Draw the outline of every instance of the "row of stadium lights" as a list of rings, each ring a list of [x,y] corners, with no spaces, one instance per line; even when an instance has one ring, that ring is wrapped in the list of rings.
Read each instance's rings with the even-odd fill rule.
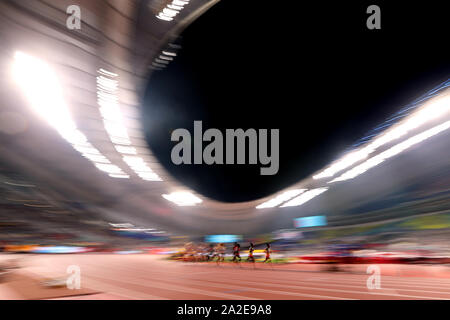
[[[184,7],[186,5],[189,3],[189,0],[173,0],[173,1],[166,5],[156,16],[158,19],[166,21],[172,21],[175,17]]]
[[[162,194],[163,198],[174,203],[179,206],[190,206],[198,204],[202,202],[202,200],[190,192],[188,191],[178,191],[167,194]],[[175,17],[189,2],[189,0],[174,0],[165,6],[156,16],[159,19],[166,21],[172,21]],[[151,67],[155,70],[162,70],[167,67],[177,54],[172,50],[178,48],[178,46],[169,44],[170,48],[162,51],[158,56],[154,58],[153,62]]]
[[[117,92],[118,88],[117,74],[101,69],[98,70],[99,75],[97,78],[97,96],[101,114],[103,118],[105,128],[114,146],[119,153],[124,154],[123,160],[138,176],[144,180],[153,181],[163,181],[155,172],[154,173],[141,157],[137,156],[136,148],[133,147],[128,135],[127,130],[123,123],[119,105]],[[174,203],[179,206],[190,206],[198,204],[202,202],[202,200],[189,191],[179,191],[168,194],[163,194],[162,197]],[[164,57],[168,57],[172,60],[176,54],[172,52],[163,51]],[[110,173],[110,176],[121,178],[128,178],[128,175],[117,173]]]
[[[127,129],[123,123],[122,115],[120,110],[118,94],[118,85],[117,74],[111,72],[103,69],[99,69],[97,79],[97,101],[100,106],[100,112],[103,119],[104,126],[107,133],[116,150],[123,155],[123,160],[141,179],[149,181],[160,181],[162,180],[145,162],[143,158],[138,156],[136,148],[133,147],[127,132]],[[122,173],[110,172],[110,176],[118,178],[129,178],[129,176]]]
[[[161,234],[166,233],[166,231],[160,230],[158,230],[154,228],[147,228],[137,227],[132,224],[128,223],[109,223],[109,226],[110,224],[112,230],[117,231],[141,232],[143,233],[154,234]]]
[[[113,178],[126,178],[130,177],[114,164],[87,140],[86,136],[77,128],[70,114],[69,109],[63,97],[63,91],[55,73],[48,64],[41,60],[21,52],[15,52],[12,69],[13,77],[26,96],[32,108],[44,119],[77,151],[84,157],[92,162],[98,169],[107,173]],[[137,151],[132,145],[122,121],[117,94],[118,84],[116,78],[117,74],[99,68],[97,80],[97,97],[106,130],[117,151],[123,155],[123,159],[143,180],[162,181],[145,163],[143,159],[137,156]],[[162,195],[166,199],[180,206],[195,205],[203,201],[188,191],[179,191]]]
[[[332,177],[339,172],[346,169],[359,162],[366,159],[369,155],[382,146],[403,137],[413,130],[417,128],[441,117],[448,116],[450,111],[450,96],[448,93],[446,96],[433,99],[422,108],[396,126],[380,135],[366,146],[352,152],[337,161],[313,177],[315,180]],[[328,182],[328,184],[352,179],[382,163],[386,160],[397,155],[415,145],[450,128],[450,119],[442,123],[413,136],[391,147],[375,156],[348,170],[339,176]],[[256,209],[272,208],[278,206],[283,207],[298,206],[303,204],[328,190],[330,187],[320,187],[312,190],[302,189],[294,189],[288,190],[277,196],[257,206]]]
[[[173,44],[169,44],[169,48],[161,51],[157,58],[156,56],[154,59],[151,67],[156,70],[162,70],[169,65],[170,62],[173,61],[177,54],[174,49],[177,49],[181,46]]]

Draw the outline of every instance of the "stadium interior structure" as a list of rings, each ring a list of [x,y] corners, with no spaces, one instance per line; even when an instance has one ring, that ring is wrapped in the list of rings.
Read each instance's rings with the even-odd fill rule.
[[[408,106],[398,106],[399,111],[340,155],[328,166],[290,187],[264,199],[240,203],[223,203],[208,199],[178,183],[163,169],[147,146],[141,126],[139,104],[148,78],[176,58],[178,36],[189,24],[215,4],[218,0],[201,0],[179,1],[176,15],[166,8],[168,1],[156,0],[130,1],[126,0],[78,1],[82,9],[81,30],[69,30],[66,24],[68,16],[66,10],[72,1],[31,0],[0,2],[0,58],[2,74],[2,96],[0,114],[0,169],[1,240],[26,244],[38,240],[48,243],[68,238],[73,242],[120,242],[110,231],[142,231],[155,238],[182,235],[227,234],[230,229],[239,234],[259,234],[293,228],[293,218],[323,215],[327,217],[327,225],[319,228],[309,228],[308,233],[331,239],[335,235],[347,235],[354,238],[380,229],[386,236],[394,224],[421,232],[427,228],[438,234],[450,226],[448,201],[450,181],[449,133],[450,121],[450,79],[421,97],[414,97]]]

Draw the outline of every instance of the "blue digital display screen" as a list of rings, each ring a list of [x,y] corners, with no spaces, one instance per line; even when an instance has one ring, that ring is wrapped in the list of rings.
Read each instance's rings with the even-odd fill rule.
[[[321,226],[325,226],[327,225],[327,221],[325,216],[321,215],[319,216],[315,216],[303,217],[294,219],[294,225],[296,228],[315,227]]]
[[[242,236],[238,235],[208,235],[206,236],[205,237],[205,242],[220,243],[229,243],[238,241],[242,240]]]

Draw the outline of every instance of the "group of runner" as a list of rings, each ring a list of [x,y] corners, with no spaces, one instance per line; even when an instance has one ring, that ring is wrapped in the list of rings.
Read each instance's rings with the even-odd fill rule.
[[[232,262],[240,262],[241,260],[240,253],[241,247],[240,249],[240,244],[237,242],[235,242],[233,248],[233,255]],[[246,261],[255,263],[255,259],[253,255],[254,250],[254,244],[252,243],[251,242],[248,251],[248,256]],[[271,256],[270,258],[271,251],[270,244],[266,242],[266,247],[264,251],[265,253],[265,259],[263,263],[267,262],[271,262]]]
[[[225,261],[225,257],[227,249],[224,243],[219,243],[215,245],[212,244],[208,245],[203,243],[196,245],[190,242],[185,245],[183,255],[183,260],[188,261],[214,261],[218,264]],[[242,261],[240,254],[241,252],[241,247],[239,243],[235,242],[232,248],[232,261],[237,263]],[[248,256],[245,262],[256,262],[254,255],[255,248],[253,243],[250,243],[248,250]],[[264,248],[265,258],[264,263],[271,262],[271,248],[268,242],[265,249]]]

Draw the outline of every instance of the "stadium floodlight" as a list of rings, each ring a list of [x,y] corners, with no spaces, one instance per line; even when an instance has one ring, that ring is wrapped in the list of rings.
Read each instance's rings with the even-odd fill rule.
[[[314,198],[319,195],[323,193],[329,189],[328,187],[320,187],[322,188],[318,188],[307,191],[291,200],[282,205],[281,207],[299,206]]]
[[[136,156],[124,156],[123,158],[124,162],[125,162],[130,166],[137,166],[145,164],[144,159],[140,157]]]
[[[71,144],[74,145],[84,145],[88,142],[86,136],[77,129],[75,128],[68,128],[70,127],[65,128],[61,127],[60,129],[58,126],[57,130],[63,138]]]
[[[104,120],[107,121],[114,123],[121,123],[122,121],[122,117],[119,109],[117,106],[113,107],[109,107],[105,108],[103,105],[100,109],[100,112]],[[125,127],[121,129],[124,130],[126,131]]]
[[[110,163],[110,162],[105,156],[101,155],[86,154],[82,154],[83,156],[84,157],[90,160],[95,163]]]
[[[168,21],[172,21],[173,19],[173,18],[165,16],[164,14],[160,13],[156,16],[156,17],[162,20]]]
[[[272,208],[277,206],[281,204],[306,191],[308,189],[294,189],[283,192],[282,194],[281,194],[257,206],[256,205],[256,209]]]
[[[176,16],[179,12],[178,10],[174,10],[169,8],[164,8],[162,12],[165,16],[172,17],[172,18]]]
[[[173,60],[173,57],[171,57],[163,55],[159,55],[159,58],[164,60],[171,61]]]
[[[183,9],[185,5],[189,3],[189,1],[185,0],[173,0],[172,2],[167,4],[156,16],[159,19],[167,21],[172,21],[175,16]]]
[[[179,10],[183,9],[183,6],[180,6],[172,4],[168,4],[167,7],[170,9],[181,11]]]
[[[113,173],[109,174],[109,176],[115,178],[119,178],[126,179],[130,177],[129,175],[125,174],[111,174]]]
[[[392,157],[421,142],[437,134],[446,130],[450,127],[450,120],[443,123],[425,131],[410,138],[402,142],[371,158],[359,165],[351,169],[344,173],[340,176],[329,182],[330,183],[352,179]]]
[[[152,172],[137,172],[138,176],[144,180],[151,181],[161,181],[161,179],[156,173]]]
[[[120,153],[125,154],[131,154],[136,155],[137,153],[137,152],[136,148],[128,146],[125,146],[115,145],[115,149]]]
[[[131,146],[132,144],[128,137],[127,138],[111,136],[110,137],[112,143],[120,145],[124,145]]]
[[[202,199],[199,198],[190,192],[186,191],[179,191],[177,192],[173,192],[169,194],[163,194],[162,197],[169,201],[173,202],[179,206],[193,206],[197,204],[202,202]]]
[[[137,151],[130,140],[126,126],[123,123],[123,119],[119,104],[118,85],[117,74],[111,72],[100,68],[98,69],[97,84],[97,101],[100,107],[100,112],[103,119],[103,123],[106,131],[117,152],[127,155],[122,158],[136,174],[144,180],[151,181],[161,181],[163,180],[147,166],[142,158],[137,156]],[[121,177],[124,177],[125,173],[120,173]],[[113,175],[117,172],[111,172]]]
[[[166,51],[162,51],[162,55],[163,54],[166,56],[175,56],[178,55],[174,52]]]
[[[167,65],[168,63],[169,65],[169,61],[165,60],[160,60],[162,59],[155,58],[155,64],[153,65],[158,66],[162,66],[161,64]]]
[[[55,73],[48,64],[41,60],[21,52],[16,52],[14,56],[13,71],[14,78],[17,82],[24,92],[34,110],[52,126],[65,140],[71,144],[73,148],[82,154],[82,156],[97,164],[102,168],[101,170],[109,172],[107,168],[114,173],[123,173],[121,169],[115,166],[114,169],[100,166],[109,164],[111,162],[89,143],[87,137],[78,129],[70,114],[69,109],[63,97],[62,88]],[[102,79],[99,84],[109,88],[112,84]]]
[[[95,163],[95,166],[100,170],[108,173],[115,174],[121,174],[123,173],[121,169],[117,166],[113,164],[107,164],[99,163]]]
[[[110,77],[115,77],[119,75],[110,71],[108,71],[102,68],[101,68],[97,71],[100,73]]]
[[[366,146],[358,150],[352,152],[340,159],[318,174],[313,176],[314,179],[319,179],[333,176],[337,173],[351,166],[356,163],[365,159],[379,147],[402,137],[411,131],[427,123],[440,117],[444,116],[450,112],[450,97],[448,94],[447,96],[433,99],[406,119],[391,129],[382,134]]]
[[[106,130],[110,136],[125,138],[129,138],[128,137],[127,131],[125,127],[119,123],[107,120],[104,120],[104,126]]]
[[[161,64],[156,62],[152,62],[152,65],[155,67],[162,68],[166,67],[166,64]]]
[[[369,154],[367,149],[360,149],[362,150],[353,151],[346,155],[341,159],[323,171],[312,177],[315,179],[319,179],[327,177],[331,177],[336,173],[347,168],[357,162],[366,158],[367,158],[368,154]]]
[[[149,167],[147,165],[143,164],[144,165],[140,165],[132,166],[132,168],[136,173],[140,173],[149,172],[153,173],[153,170]]]
[[[88,142],[84,145],[74,145],[74,147],[76,150],[82,154],[96,155],[100,155],[100,154],[99,150],[94,147]]]
[[[79,136],[79,132],[74,132],[76,128],[75,124],[71,118],[67,105],[63,98],[62,89],[54,71],[44,61],[20,52],[16,52],[14,57],[13,74],[14,78],[25,94],[31,105],[34,110],[64,137],[74,138],[72,136]]]
[[[173,2],[172,2],[174,5],[183,6],[189,3],[189,0],[173,0]]]

